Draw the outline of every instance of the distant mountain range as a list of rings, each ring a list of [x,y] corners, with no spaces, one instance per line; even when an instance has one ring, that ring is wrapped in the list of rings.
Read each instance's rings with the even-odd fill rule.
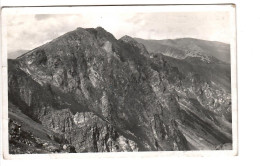
[[[230,45],[228,44],[223,43],[219,42],[202,40],[191,38],[184,38],[172,40],[171,39],[161,40],[148,40],[137,38],[135,38],[136,41],[143,44],[150,53],[154,52],[155,53],[161,53],[167,56],[183,59],[187,57],[194,57],[211,58],[213,57],[221,61],[226,63],[230,63]]]
[[[9,52],[8,55],[8,59],[15,59],[25,53],[29,51],[30,50],[16,50],[18,51]]]
[[[64,153],[142,151],[176,151],[232,149],[232,124],[230,56],[229,45],[217,42],[205,41],[194,39],[160,40],[151,40],[135,39],[129,36],[125,36],[118,40],[110,33],[101,27],[96,28],[78,28],[28,52],[24,53],[17,58],[8,60],[8,97],[9,119],[9,149],[11,154],[34,153]]]

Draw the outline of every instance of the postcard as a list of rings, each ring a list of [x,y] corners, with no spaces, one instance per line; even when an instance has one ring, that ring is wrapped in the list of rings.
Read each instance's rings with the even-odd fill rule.
[[[179,156],[237,155],[237,101],[235,5],[191,5],[87,6],[59,7],[15,7],[2,9],[2,42],[3,114],[4,158],[8,159],[23,158],[27,156],[33,156],[41,158],[84,157],[118,157],[172,155]]]

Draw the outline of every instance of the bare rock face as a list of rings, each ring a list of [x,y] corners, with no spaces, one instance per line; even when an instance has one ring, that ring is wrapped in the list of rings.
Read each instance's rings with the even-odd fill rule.
[[[17,108],[11,114],[18,114],[16,110],[20,110],[19,114],[23,114],[43,128],[53,133],[49,137],[61,148],[60,152],[68,151],[72,152],[110,152],[133,151],[164,151],[206,149],[214,149],[218,146],[227,143],[232,143],[231,130],[231,107],[230,86],[227,82],[228,76],[213,75],[220,71],[227,72],[231,71],[218,65],[212,67],[204,62],[191,59],[179,60],[159,54],[149,54],[144,46],[127,35],[119,40],[99,26],[95,29],[87,29],[79,28],[60,37],[23,55],[15,60],[9,60],[8,67],[9,102]],[[15,151],[16,145],[11,145],[12,153],[23,153],[23,151]],[[62,137],[61,142],[54,138],[55,134]]]

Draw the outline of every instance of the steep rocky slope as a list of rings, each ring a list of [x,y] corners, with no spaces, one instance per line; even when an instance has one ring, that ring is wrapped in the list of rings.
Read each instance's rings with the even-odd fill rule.
[[[206,63],[193,57],[182,60],[168,57],[158,53],[149,53],[144,46],[129,36],[125,36],[118,40],[111,34],[99,26],[95,29],[91,28],[87,29],[79,28],[24,54],[16,59],[8,61],[8,87],[10,125],[9,130],[10,135],[19,135],[19,138],[10,136],[10,153],[86,152],[152,151],[198,150],[209,149],[221,149],[224,145],[232,143],[231,116],[230,73],[229,65],[222,63]],[[20,140],[26,139],[31,134],[42,142],[51,142],[54,148],[50,149],[40,146],[35,149],[37,141],[33,140],[25,145]],[[29,132],[22,127],[29,124],[38,124],[28,127]],[[31,150],[17,151],[18,146]]]

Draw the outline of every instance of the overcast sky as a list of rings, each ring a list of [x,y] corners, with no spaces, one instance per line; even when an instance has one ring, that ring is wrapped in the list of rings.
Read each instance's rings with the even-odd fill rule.
[[[27,15],[8,15],[7,20],[7,43],[8,52],[12,52],[18,50],[29,50],[41,45],[67,32],[75,29],[78,27],[89,28],[101,26],[102,27],[111,33],[118,39],[125,35],[147,39],[174,39],[178,38],[189,37],[207,40],[229,43],[230,41],[230,33],[229,16],[227,12],[186,12],[164,13],[101,13],[103,12],[95,13],[86,13],[84,15],[64,14],[43,14],[37,15],[33,14]]]

